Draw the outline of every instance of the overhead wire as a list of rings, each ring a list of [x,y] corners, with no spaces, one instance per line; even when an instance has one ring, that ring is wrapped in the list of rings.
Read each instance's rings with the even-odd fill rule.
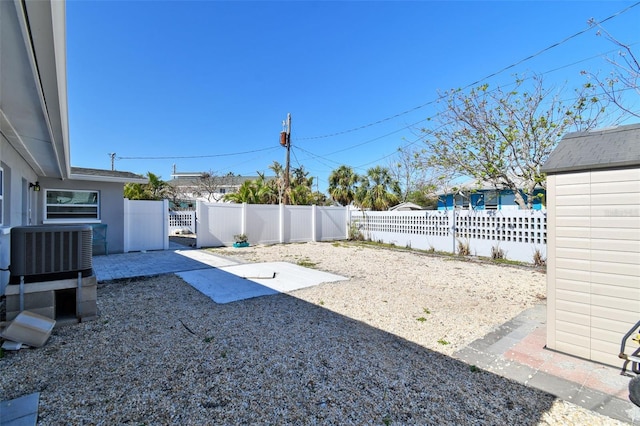
[[[447,96],[441,95],[434,99],[417,106],[379,120],[364,125],[341,131],[323,135],[310,137],[295,138],[295,142],[327,138],[354,132],[386,122],[408,114],[440,101]],[[532,59],[577,37],[595,28],[594,24],[589,27],[577,32],[526,57],[484,77],[464,86],[459,90],[465,90],[478,84],[482,81],[489,79]],[[117,160],[166,160],[210,158],[235,156],[261,152],[273,151],[280,148],[276,146],[253,150],[221,154],[194,155],[184,156],[118,156]],[[433,117],[429,117],[407,125],[388,133],[324,155],[319,155],[302,148],[296,144],[296,148],[303,152],[314,157],[319,163],[321,159],[337,164],[341,164],[326,157],[360,147],[374,142],[412,127],[422,122],[435,118],[440,113],[436,113]],[[639,1],[599,21],[596,24],[602,24],[640,5]],[[595,56],[550,70],[542,74],[553,72],[597,57],[602,55]],[[396,151],[364,165],[363,167],[394,155]],[[419,142],[419,138],[399,148],[407,147]]]
[[[533,54],[526,57],[484,77],[462,87],[460,90],[464,90],[472,87],[485,80],[487,80],[534,58],[575,38],[585,33],[594,29],[595,25],[590,26],[544,48]],[[386,122],[433,104],[446,97],[442,95],[434,99],[422,104],[385,118],[360,126],[345,130],[323,135],[300,138],[297,140],[310,140],[327,138],[354,132]],[[611,15],[604,19],[596,22],[600,24],[604,23],[640,5],[639,1]]]
[[[279,148],[277,147],[268,147],[270,148],[265,148],[247,151],[230,153],[222,154],[199,155],[181,156],[123,156],[115,157],[119,160],[160,160],[183,159],[208,158],[235,156],[240,155],[244,155],[258,152],[271,151]]]

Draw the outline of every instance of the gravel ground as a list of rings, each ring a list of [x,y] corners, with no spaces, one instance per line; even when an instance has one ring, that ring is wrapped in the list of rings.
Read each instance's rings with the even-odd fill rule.
[[[0,400],[40,391],[39,424],[382,424],[514,424],[523,425],[546,424],[615,425],[619,422],[484,371],[475,371],[450,355],[544,298],[545,277],[534,270],[460,261],[395,250],[385,250],[342,243],[311,243],[213,250],[217,253],[247,261],[288,261],[347,276],[349,281],[324,284],[295,292],[218,305],[173,275],[100,283],[98,293],[99,318],[94,321],[57,328],[44,348],[7,353],[0,360]]]

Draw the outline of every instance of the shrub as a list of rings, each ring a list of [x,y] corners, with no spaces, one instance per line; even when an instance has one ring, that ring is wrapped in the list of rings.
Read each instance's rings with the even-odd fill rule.
[[[468,241],[466,241],[458,240],[458,255],[463,256],[468,256],[471,254],[470,249],[470,245]]]
[[[349,231],[348,240],[353,241],[364,241],[364,236],[360,230],[358,224],[353,222],[350,224]]]
[[[533,262],[535,266],[537,266],[542,267],[546,265],[546,260],[539,249],[536,249],[533,256]]]
[[[493,246],[491,249],[491,258],[494,260],[498,260],[503,259],[505,258],[505,254],[504,250],[500,249],[499,246]]]

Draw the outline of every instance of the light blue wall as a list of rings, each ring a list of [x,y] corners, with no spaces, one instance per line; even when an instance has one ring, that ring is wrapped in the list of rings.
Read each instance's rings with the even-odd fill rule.
[[[501,211],[501,209],[518,207],[515,202],[515,198],[511,190],[503,190],[499,192],[497,204],[497,209]],[[484,195],[490,191],[479,190],[467,195],[470,199],[470,205],[473,210],[485,210]],[[437,210],[450,210],[454,208],[454,194],[439,195]],[[545,190],[539,189],[534,191],[534,198],[532,206],[533,210],[543,210],[546,193]]]

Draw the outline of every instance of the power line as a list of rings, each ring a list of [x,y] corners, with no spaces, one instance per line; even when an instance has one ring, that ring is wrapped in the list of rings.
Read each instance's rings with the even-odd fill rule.
[[[224,157],[242,155],[254,153],[259,152],[270,151],[278,149],[278,147],[269,147],[271,148],[266,148],[254,150],[239,152],[224,154],[199,155],[187,156],[150,156],[128,157],[117,157],[118,160],[158,160],[181,159],[210,158],[219,157]]]
[[[489,79],[532,59],[577,37],[595,28],[591,26],[582,30],[544,48],[533,54],[528,56],[497,71],[464,86],[459,90],[464,90],[474,86],[485,80]],[[407,110],[379,120],[360,126],[346,130],[318,136],[299,138],[300,141],[307,140],[322,139],[350,133],[374,126],[396,118],[433,104],[446,97],[442,95],[435,99]],[[599,24],[606,22],[640,5],[640,2],[637,2],[617,12],[604,19],[596,22]]]

